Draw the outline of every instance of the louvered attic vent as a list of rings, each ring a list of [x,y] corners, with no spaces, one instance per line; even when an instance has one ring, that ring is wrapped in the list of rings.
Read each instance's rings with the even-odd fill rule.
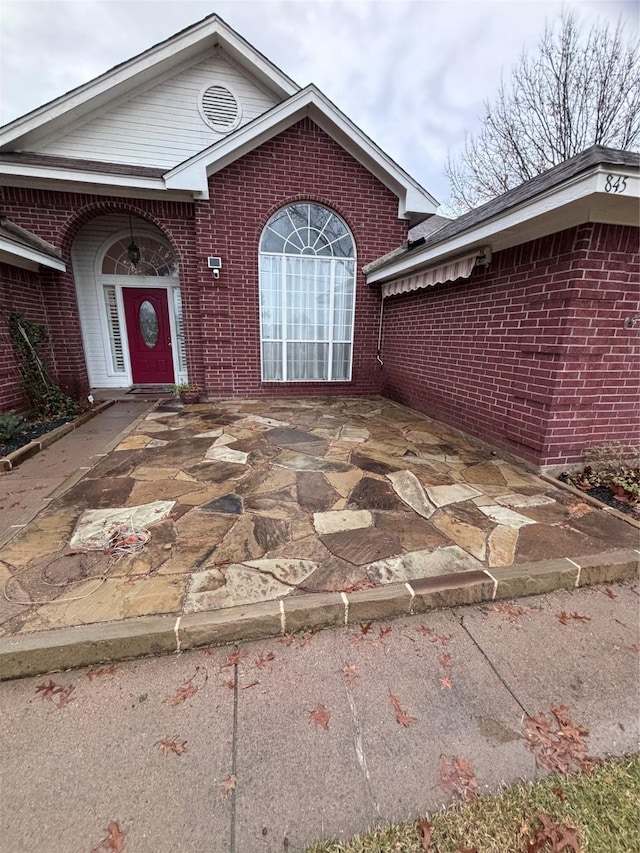
[[[202,113],[209,124],[215,129],[222,132],[228,132],[236,127],[240,119],[240,105],[231,91],[222,85],[212,85],[202,95]]]

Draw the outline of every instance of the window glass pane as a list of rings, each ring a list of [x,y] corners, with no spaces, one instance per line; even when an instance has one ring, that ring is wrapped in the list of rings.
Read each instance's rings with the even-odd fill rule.
[[[351,344],[345,343],[333,344],[332,380],[337,381],[348,381],[350,374],[350,364]]]
[[[308,381],[313,380],[322,381],[328,379],[328,344],[316,343],[306,343],[299,342],[287,344],[287,377],[289,381]]]
[[[145,344],[149,349],[153,349],[157,345],[159,331],[158,326],[158,318],[154,307],[149,301],[145,300],[140,306],[139,311],[139,323],[141,335]]]
[[[282,344],[274,342],[262,342],[262,372],[264,381],[282,381]]]
[[[140,251],[140,261],[135,265],[129,260],[128,247],[132,241],[130,236],[119,239],[111,245],[104,257],[102,265],[102,273],[108,275],[135,275],[178,276],[178,264],[171,248],[159,239],[147,234],[136,235],[134,231],[133,241]]]
[[[282,339],[282,300],[281,279],[283,258],[268,256],[263,256],[260,260],[260,303],[262,323],[262,340]]]

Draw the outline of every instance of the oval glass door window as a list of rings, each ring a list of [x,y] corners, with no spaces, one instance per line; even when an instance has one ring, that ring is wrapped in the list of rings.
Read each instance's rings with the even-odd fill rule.
[[[157,314],[153,305],[147,299],[141,303],[139,310],[139,322],[141,335],[145,344],[149,349],[153,349],[157,345],[159,331]]]

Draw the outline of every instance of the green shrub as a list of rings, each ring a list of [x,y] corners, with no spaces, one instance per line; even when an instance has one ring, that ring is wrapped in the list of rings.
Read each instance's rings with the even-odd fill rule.
[[[24,417],[18,414],[14,410],[10,410],[1,414],[0,415],[0,442],[4,443],[8,442],[14,437],[21,427],[24,422]]]

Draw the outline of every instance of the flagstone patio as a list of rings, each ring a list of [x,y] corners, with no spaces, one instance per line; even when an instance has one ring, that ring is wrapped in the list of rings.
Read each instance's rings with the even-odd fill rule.
[[[443,425],[381,398],[357,398],[235,400],[187,406],[171,402],[158,405],[118,446],[0,549],[0,582],[5,590],[0,605],[0,633],[7,635],[149,615],[193,613],[320,591],[349,591],[401,581],[638,546],[635,528],[473,444]],[[135,506],[162,519],[149,526],[150,538],[139,553],[127,555],[70,547],[71,538],[83,536],[89,510],[121,508],[122,523],[131,521]]]

